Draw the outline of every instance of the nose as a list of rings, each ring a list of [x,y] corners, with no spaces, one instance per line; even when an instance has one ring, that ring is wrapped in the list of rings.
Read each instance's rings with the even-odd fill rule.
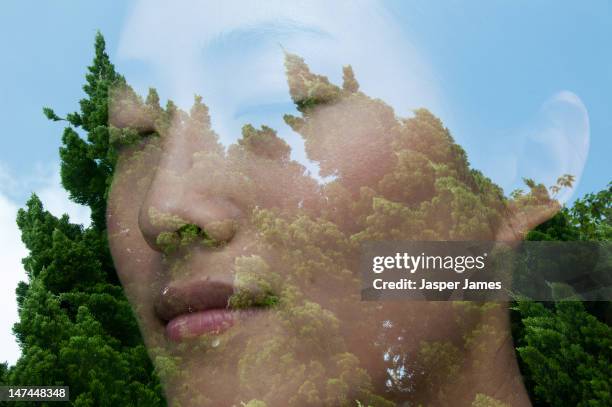
[[[159,252],[164,251],[164,244],[160,238],[165,233],[181,233],[185,226],[195,225],[216,243],[228,243],[238,231],[239,222],[242,216],[242,211],[236,201],[223,193],[224,180],[218,179],[214,181],[215,188],[211,188],[211,180],[202,180],[202,174],[192,170],[192,157],[195,152],[204,150],[198,140],[175,131],[164,137],[161,154],[153,176],[139,210],[139,226],[143,236],[150,247]],[[213,196],[211,190],[215,191]]]
[[[203,231],[207,237],[217,243],[227,243],[232,240],[237,232],[241,210],[231,201],[222,197],[215,197],[204,200],[191,196],[190,192],[185,192],[179,195],[165,196],[164,191],[170,191],[164,188],[159,188],[159,184],[154,187],[160,191],[151,193],[139,211],[139,226],[142,234],[150,247],[157,251],[163,251],[165,245],[160,242],[160,238],[165,233],[179,233],[185,226],[194,225]]]

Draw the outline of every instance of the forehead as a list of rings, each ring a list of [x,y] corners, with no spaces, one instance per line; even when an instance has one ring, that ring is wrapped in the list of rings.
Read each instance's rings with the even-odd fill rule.
[[[282,76],[282,54],[279,44],[305,58],[313,70],[326,75],[337,83],[341,77],[340,66],[352,63],[365,92],[395,104],[400,95],[410,95],[413,100],[407,107],[405,99],[396,105],[404,109],[433,105],[428,102],[436,92],[429,91],[432,81],[428,80],[429,70],[413,44],[401,33],[402,27],[396,16],[389,12],[386,7],[375,1],[308,1],[286,2],[281,1],[251,2],[180,2],[137,2],[127,18],[121,34],[118,53],[120,58],[145,62],[149,76],[148,83],[141,84],[144,89],[152,83],[160,87],[160,93],[168,95],[181,106],[190,103],[194,91],[201,94],[215,112],[217,101],[228,102],[227,98],[214,94],[219,88],[235,97],[238,90],[248,93],[251,88],[286,88]],[[244,73],[244,78],[228,77],[228,71],[235,77]],[[237,80],[241,83],[233,88],[232,83]],[[163,81],[170,88],[164,90]],[[392,77],[393,83],[386,79]]]
[[[126,20],[119,43],[119,57],[141,68],[125,73],[128,80],[143,96],[150,85],[156,87],[162,97],[170,99],[187,111],[191,105],[194,93],[201,95],[210,112],[212,126],[219,135],[221,143],[228,146],[240,137],[242,126],[249,123],[257,127],[267,125],[275,129],[292,147],[292,157],[316,174],[318,168],[306,158],[302,140],[283,122],[283,115],[296,113],[288,92],[283,61],[283,48],[304,58],[313,71],[325,75],[334,83],[342,83],[342,65],[352,64],[363,92],[386,101],[401,114],[406,114],[415,108],[425,105],[438,112],[440,93],[431,77],[429,66],[410,40],[402,36],[399,21],[378,1],[325,1],[175,2],[171,3],[142,1],[135,4]]]

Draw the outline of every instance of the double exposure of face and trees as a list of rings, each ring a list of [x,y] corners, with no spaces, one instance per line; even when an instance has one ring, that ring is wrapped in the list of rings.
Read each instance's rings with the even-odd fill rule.
[[[2,372],[5,383],[70,385],[74,405],[273,406],[431,406],[606,405],[610,400],[610,312],[605,303],[591,307],[572,300],[549,305],[523,301],[511,305],[503,302],[361,301],[358,265],[362,242],[394,240],[431,241],[610,240],[610,190],[588,196],[571,208],[560,207],[553,194],[572,180],[562,176],[552,193],[543,185],[527,179],[527,190],[508,196],[485,175],[470,167],[466,154],[435,114],[421,108],[408,118],[398,117],[390,106],[359,91],[358,73],[344,65],[342,83],[337,84],[311,70],[300,56],[285,52],[287,86],[299,114],[283,116],[286,123],[303,138],[307,155],[330,181],[323,182],[290,158],[291,148],[271,127],[244,124],[239,142],[224,148],[211,124],[206,101],[197,96],[187,112],[170,101],[162,107],[156,90],[138,96],[108,60],[101,35],[97,37],[95,62],[90,66],[80,112],[61,117],[46,108],[48,118],[68,121],[61,150],[63,183],[75,201],[92,207],[92,226],[86,229],[48,214],[35,196],[17,218],[31,255],[23,260],[31,280],[18,286],[21,321],[14,327],[24,353],[16,365]]]

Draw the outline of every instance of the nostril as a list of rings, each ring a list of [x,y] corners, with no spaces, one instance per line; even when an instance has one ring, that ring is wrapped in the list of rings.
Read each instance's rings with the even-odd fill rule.
[[[148,244],[155,250],[167,253],[189,245],[194,242],[200,242],[209,247],[219,247],[233,239],[238,230],[239,221],[243,212],[232,202],[228,199],[217,197],[208,199],[203,201],[194,197],[183,195],[180,199],[160,201],[153,205],[147,203],[141,207],[139,221],[141,230]]]
[[[154,206],[147,205],[143,205],[140,210],[139,215],[139,227],[143,236],[150,247],[157,251],[163,251],[176,239],[178,231],[190,223],[171,212],[167,212],[159,210]]]
[[[215,221],[206,224],[204,228],[204,232],[213,240],[217,242],[229,242],[234,236],[237,230],[237,221],[233,219],[227,219],[223,220]]]
[[[172,232],[163,232],[158,235],[156,239],[156,247],[164,253],[168,255],[173,253],[182,248],[198,245],[206,247],[220,247],[227,243],[233,236],[233,227],[221,228],[219,233],[213,234],[193,224],[187,224]]]

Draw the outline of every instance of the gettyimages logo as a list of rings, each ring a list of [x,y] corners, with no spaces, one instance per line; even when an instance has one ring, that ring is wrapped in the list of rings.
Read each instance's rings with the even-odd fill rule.
[[[393,256],[376,256],[373,258],[372,271],[375,273],[381,273],[388,269],[405,270],[413,274],[421,270],[451,270],[457,273],[462,273],[467,270],[471,270],[475,269],[482,270],[485,268],[485,260],[488,255],[486,252],[478,256],[434,256],[423,253],[419,255],[410,255],[408,252],[398,253]]]
[[[490,301],[506,301],[518,298],[546,301],[565,299],[576,299],[592,301],[607,301],[612,299],[612,246],[607,242],[523,242],[511,245],[503,242],[409,242],[368,242],[362,246],[361,264],[362,280],[362,300],[375,300],[398,299],[438,301],[457,300]]]

